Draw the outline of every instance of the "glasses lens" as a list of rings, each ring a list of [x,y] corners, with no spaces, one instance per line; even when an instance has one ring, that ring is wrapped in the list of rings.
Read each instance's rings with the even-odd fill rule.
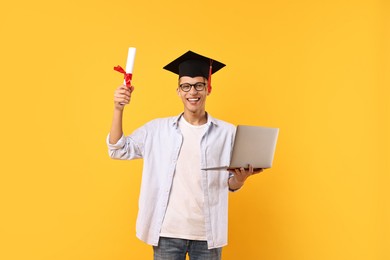
[[[182,90],[182,91],[187,92],[191,89],[191,85],[187,83],[183,83],[185,84],[181,84],[180,87]]]
[[[199,82],[194,85],[194,86],[197,91],[202,91],[204,89],[205,85],[205,83]]]

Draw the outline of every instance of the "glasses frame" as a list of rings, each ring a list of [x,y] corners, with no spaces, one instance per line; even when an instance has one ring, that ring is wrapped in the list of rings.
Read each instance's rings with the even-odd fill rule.
[[[193,84],[187,83],[183,83],[179,85],[179,87],[183,92],[187,92],[191,91],[192,87],[194,87],[194,89],[198,92],[203,91],[206,87],[206,83],[204,82],[197,82]],[[183,89],[183,85],[185,85],[191,87],[187,90],[185,90]],[[201,88],[197,88],[197,85],[198,87],[200,83],[201,84]]]

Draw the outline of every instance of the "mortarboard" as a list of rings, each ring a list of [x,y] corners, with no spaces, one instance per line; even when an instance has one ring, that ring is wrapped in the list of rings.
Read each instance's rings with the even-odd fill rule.
[[[212,59],[198,54],[191,51],[188,51],[164,67],[167,70],[179,75],[179,78],[183,76],[195,77],[200,76],[207,78],[210,86],[211,86],[211,74],[216,72],[222,68],[226,66],[226,65],[222,63]]]

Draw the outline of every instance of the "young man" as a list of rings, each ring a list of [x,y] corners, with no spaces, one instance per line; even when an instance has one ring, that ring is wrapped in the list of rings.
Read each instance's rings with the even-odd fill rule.
[[[153,120],[136,130],[130,135],[125,137],[122,130],[122,119],[125,106],[130,103],[133,87],[120,86],[116,89],[114,97],[114,112],[112,126],[107,141],[111,158],[118,159],[132,159],[143,158],[144,161],[137,222],[137,238],[153,246],[155,259],[185,259],[187,252],[192,260],[220,259],[222,247],[227,244],[228,191],[239,190],[250,175],[260,172],[261,170],[254,171],[251,165],[247,171],[243,168],[232,171],[206,171],[201,169],[214,166],[229,165],[235,130],[233,125],[212,117],[205,110],[206,101],[211,92],[211,75],[226,65],[219,62],[189,51],[163,68],[180,75],[177,93],[184,106],[184,111],[178,116]]]

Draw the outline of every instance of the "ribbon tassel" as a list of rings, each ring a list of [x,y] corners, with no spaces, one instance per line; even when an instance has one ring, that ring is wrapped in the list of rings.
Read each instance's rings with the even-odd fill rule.
[[[130,73],[126,73],[126,72],[122,67],[118,65],[119,66],[114,67],[114,70],[120,73],[124,74],[124,80],[126,84],[126,86],[130,87],[131,85],[132,74]]]
[[[212,88],[211,83],[212,67],[213,60],[211,58],[210,60],[209,74],[208,81],[208,91],[210,92]]]

